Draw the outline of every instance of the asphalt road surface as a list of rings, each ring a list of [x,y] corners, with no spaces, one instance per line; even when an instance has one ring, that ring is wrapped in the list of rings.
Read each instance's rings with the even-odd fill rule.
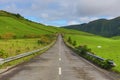
[[[19,66],[16,67],[8,71],[3,74],[1,74],[0,80],[112,80],[109,75],[107,75],[103,72],[100,71],[89,63],[82,58],[78,56],[65,45],[61,37],[62,36],[59,36],[57,41],[56,44],[47,51],[41,55],[36,57],[28,62]]]

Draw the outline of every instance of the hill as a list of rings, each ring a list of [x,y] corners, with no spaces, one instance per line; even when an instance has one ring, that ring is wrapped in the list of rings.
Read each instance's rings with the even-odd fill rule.
[[[94,34],[90,34],[85,32],[75,30],[62,28],[51,26],[47,26],[43,24],[34,22],[27,19],[26,19],[19,14],[16,14],[1,10],[0,11],[0,38],[5,37],[11,36],[15,38],[20,38],[29,37],[27,38],[32,37],[36,37],[42,34],[47,34],[62,33],[76,34],[80,34],[83,35],[81,34],[88,35],[92,35]]]
[[[120,34],[120,17],[118,17],[110,20],[104,19],[99,19],[94,21],[90,21],[92,22],[82,24],[76,25],[65,26],[64,28],[71,29],[72,29],[88,32],[94,34],[103,36],[108,37],[119,36]]]
[[[23,36],[29,35],[33,36],[33,35],[48,34],[52,34],[58,31],[59,30],[55,27],[51,26],[46,26],[42,24],[30,21],[31,20],[26,19],[19,14],[10,13],[2,10],[0,10],[0,36],[5,35],[13,35],[17,37],[18,38],[25,37]]]

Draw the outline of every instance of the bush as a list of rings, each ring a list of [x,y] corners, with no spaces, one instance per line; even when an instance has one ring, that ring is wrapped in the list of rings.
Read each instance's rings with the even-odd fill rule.
[[[21,15],[17,13],[17,14],[14,15],[18,18],[22,17],[21,16]]]
[[[79,54],[86,54],[86,52],[91,52],[91,49],[86,46],[88,45],[82,45],[84,46],[79,46],[75,48],[81,53]]]
[[[21,53],[21,50],[16,50],[17,55],[20,51]]]
[[[71,44],[72,44],[71,36],[70,38],[69,36],[67,42]]]
[[[4,51],[6,50],[1,49],[0,52],[0,57],[4,58],[8,57],[8,54]]]
[[[76,46],[77,42],[76,44],[76,41],[73,41],[72,45],[75,46]]]
[[[115,66],[113,61],[108,59],[106,60],[91,53],[91,49],[87,48],[87,46],[85,45],[81,46],[76,47],[76,49],[79,54],[80,55],[86,59],[99,66],[102,68],[106,69],[110,69]]]

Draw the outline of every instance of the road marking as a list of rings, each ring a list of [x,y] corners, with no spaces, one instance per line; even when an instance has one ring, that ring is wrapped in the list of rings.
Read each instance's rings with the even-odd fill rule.
[[[59,67],[59,75],[61,75],[62,74],[61,69],[61,67]]]
[[[61,61],[61,58],[59,58],[59,61]]]

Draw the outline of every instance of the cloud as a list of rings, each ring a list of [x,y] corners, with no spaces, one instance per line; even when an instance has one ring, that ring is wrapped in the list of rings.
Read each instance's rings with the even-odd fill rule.
[[[99,19],[96,17],[91,17],[93,18],[87,17],[82,17],[76,20],[69,21],[68,20],[67,25],[72,25],[84,23],[87,23],[91,21]],[[111,19],[111,18],[110,17],[110,19]]]
[[[96,17],[90,17],[92,18],[88,17],[82,17],[78,20],[82,23],[84,23],[84,22],[88,23],[90,21],[96,20],[100,18]]]
[[[70,21],[66,24],[71,25],[80,24],[80,22],[76,21]]]
[[[92,20],[94,20],[103,17],[107,18],[120,16],[120,4],[119,6],[120,0],[0,0],[0,9],[6,10],[11,12],[18,13],[22,14],[24,16],[28,16],[37,17],[37,19],[44,20],[42,21],[50,24],[50,21],[53,26],[53,22],[57,24],[59,20],[61,23],[61,20],[68,22],[63,25],[72,24],[88,22]],[[61,25],[62,23],[61,24],[59,23],[58,25]]]
[[[120,1],[118,0],[98,0],[100,1],[96,0],[81,0],[79,1],[82,3],[78,4],[78,8],[77,13],[79,13],[79,16],[119,16],[118,13],[120,13],[120,12],[119,9],[120,11],[119,7],[120,7],[119,3]]]

